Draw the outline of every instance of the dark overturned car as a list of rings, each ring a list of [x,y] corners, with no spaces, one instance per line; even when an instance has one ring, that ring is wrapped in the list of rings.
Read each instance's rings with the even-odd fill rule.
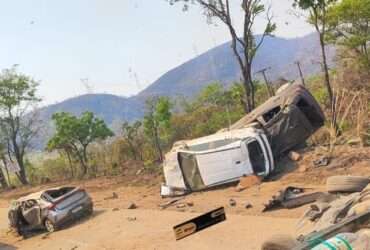
[[[49,232],[53,232],[57,230],[62,226],[68,222],[72,222],[83,216],[92,214],[93,210],[93,203],[90,197],[85,190],[77,187],[59,187],[45,190],[22,197],[12,202],[8,215],[10,227],[16,230],[20,235],[24,235],[25,233],[35,229],[45,229]]]
[[[307,89],[302,84],[288,84],[281,87],[275,95],[227,129],[222,130],[212,135],[185,141],[176,142],[170,152],[166,153],[163,169],[166,182],[161,189],[161,196],[172,196],[178,193],[196,191],[236,181],[242,176],[255,175],[265,177],[271,174],[275,167],[274,161],[296,146],[301,145],[318,129],[324,124],[325,118],[319,105]]]
[[[255,124],[256,127],[264,130],[268,138],[274,157],[278,157],[294,147],[303,143],[317,130],[324,125],[325,117],[319,105],[309,91],[302,84],[288,84],[282,86],[277,92],[277,94],[269,99],[250,113],[231,126],[230,129],[238,129]]]

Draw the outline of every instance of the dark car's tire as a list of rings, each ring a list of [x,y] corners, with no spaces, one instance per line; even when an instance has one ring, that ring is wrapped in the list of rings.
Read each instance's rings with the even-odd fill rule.
[[[272,236],[271,238],[264,242],[261,248],[261,250],[290,250],[297,246],[297,241],[292,237],[288,235],[274,235],[276,236]]]
[[[51,220],[47,219],[44,222],[45,229],[50,233],[52,233],[58,230],[58,228]]]
[[[370,179],[365,177],[357,176],[332,176],[327,179],[326,186],[328,192],[360,192],[370,183]]]
[[[91,216],[93,213],[93,205],[89,206],[86,212],[87,217],[88,216]]]

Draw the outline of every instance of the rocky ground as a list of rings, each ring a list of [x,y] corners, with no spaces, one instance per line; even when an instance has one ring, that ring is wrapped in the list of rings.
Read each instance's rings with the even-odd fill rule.
[[[279,172],[260,184],[239,192],[235,191],[235,184],[209,191],[192,193],[176,204],[163,210],[158,207],[170,199],[161,199],[159,192],[159,188],[163,178],[157,174],[140,173],[134,176],[129,176],[106,178],[99,178],[91,180],[55,183],[34,187],[25,187],[0,193],[0,249],[119,249],[253,249],[259,249],[260,245],[266,238],[275,233],[285,233],[295,235],[299,233],[295,229],[297,221],[308,206],[292,209],[279,209],[269,212],[262,213],[263,205],[274,194],[279,190],[287,186],[310,187],[309,191],[325,190],[325,181],[328,176],[339,174],[369,176],[370,162],[370,148],[347,147],[337,147],[334,153],[330,154],[323,148],[306,149],[299,152],[301,157],[298,161],[293,161],[287,158],[280,160],[277,166]],[[11,200],[23,195],[51,186],[65,185],[63,184],[83,186],[91,195],[95,205],[95,212],[91,218],[85,219],[51,235],[40,232],[25,240],[16,237],[8,232],[7,225],[7,209]],[[220,206],[225,206],[227,217],[226,221],[179,241],[175,241],[173,230],[173,226]],[[136,205],[137,209],[127,209],[132,203]],[[230,206],[230,198],[236,202],[235,206]],[[245,208],[248,203],[251,207]]]

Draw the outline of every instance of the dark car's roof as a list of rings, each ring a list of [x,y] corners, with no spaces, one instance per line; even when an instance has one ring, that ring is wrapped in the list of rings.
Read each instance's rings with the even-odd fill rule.
[[[257,118],[264,114],[268,111],[278,106],[283,106],[295,103],[302,97],[306,100],[317,109],[319,115],[324,119],[324,116],[320,107],[312,96],[309,92],[303,85],[299,84],[292,84],[283,90],[274,96],[268,99],[267,101],[256,108],[251,112],[243,117],[238,121],[231,126],[230,129],[239,129],[244,127],[252,122],[255,122]]]

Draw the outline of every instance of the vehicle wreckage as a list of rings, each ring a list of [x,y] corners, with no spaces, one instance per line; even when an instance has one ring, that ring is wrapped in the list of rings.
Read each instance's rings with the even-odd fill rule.
[[[22,197],[12,202],[8,215],[10,227],[15,229],[20,235],[24,235],[25,232],[36,229],[45,229],[49,232],[53,232],[66,223],[77,219],[85,215],[93,214],[93,203],[90,197],[85,190],[77,187],[59,187],[45,190]]]
[[[294,147],[303,143],[319,128],[324,124],[325,117],[319,105],[307,89],[302,84],[288,84],[280,88],[275,95],[231,126],[212,135],[186,141],[176,142],[170,152],[166,154],[163,167],[166,184],[162,185],[161,192],[162,196],[173,196],[179,190],[186,192],[197,191],[223,184],[236,181],[242,176],[253,175],[264,177],[274,172],[274,160]]]

